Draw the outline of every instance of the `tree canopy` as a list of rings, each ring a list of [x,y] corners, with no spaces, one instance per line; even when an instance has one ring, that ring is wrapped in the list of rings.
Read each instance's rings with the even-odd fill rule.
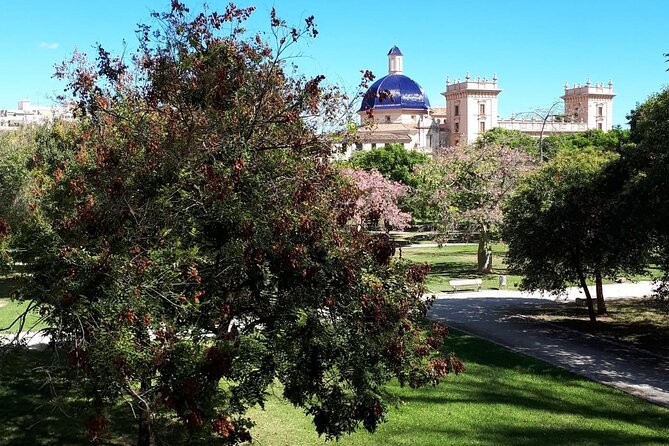
[[[584,288],[591,320],[595,319],[593,303],[586,284],[588,278],[597,279],[599,312],[604,312],[601,284],[602,276],[614,277],[622,271],[637,271],[643,257],[643,245],[637,243],[638,237],[628,233],[626,225],[630,220],[624,204],[619,201],[624,183],[617,168],[618,154],[590,148],[560,151],[554,159],[542,166],[540,170],[524,179],[506,204],[504,210],[503,236],[509,245],[507,261],[510,270],[523,276],[521,287],[530,290],[563,291],[568,283],[578,283]]]
[[[4,255],[0,257],[0,271],[10,269],[13,260],[9,253],[10,247],[10,239],[8,235],[12,232],[14,240],[22,239],[22,222],[28,217],[29,175],[30,163],[35,147],[37,136],[37,130],[28,128],[23,128],[13,132],[0,132],[0,250]]]
[[[368,170],[375,169],[385,177],[391,180],[396,181],[415,188],[418,181],[413,172],[416,166],[428,162],[429,158],[425,154],[412,150],[408,150],[401,144],[386,144],[386,145],[367,151],[359,151],[354,153],[349,162],[351,166]]]
[[[552,135],[545,138],[544,145],[545,156],[549,159],[554,158],[559,151],[566,150],[594,148],[607,151],[620,152],[624,146],[630,142],[630,132],[619,128],[615,128],[607,132],[600,130],[590,130],[583,132]]]
[[[377,225],[382,222],[385,228],[401,230],[408,226],[411,220],[411,214],[402,211],[398,206],[399,200],[408,193],[409,187],[401,183],[386,179],[377,171],[373,169],[369,171],[358,169],[347,168],[342,171],[344,175],[350,177],[361,193],[356,203],[356,208],[354,217],[361,226],[367,223]]]
[[[32,235],[25,246],[30,280],[21,297],[42,313],[57,348],[65,350],[72,384],[90,404],[87,428],[91,441],[100,441],[114,424],[111,408],[127,403],[137,415],[139,445],[168,441],[177,444],[218,441],[232,445],[250,439],[253,422],[245,414],[249,407],[263,404],[268,386],[278,379],[286,399],[312,415],[317,431],[332,439],[361,427],[373,432],[385,417],[388,401],[383,385],[393,377],[412,387],[435,384],[449,372],[463,370],[456,357],[439,353],[446,331],[440,324],[425,332],[422,322],[428,303],[423,296],[427,267],[395,259],[393,245],[385,235],[374,236],[349,224],[359,195],[327,160],[333,143],[315,131],[308,116],[328,116],[329,105],[337,101],[337,91],[320,86],[324,77],[307,78],[290,74],[283,60],[293,42],[318,33],[310,16],[300,28],[291,28],[272,11],[270,33],[247,36],[242,25],[254,9],[230,6],[224,11],[191,15],[184,5],[174,0],[171,11],[153,15],[158,27],[140,26],[140,47],[131,62],[115,57],[99,46],[94,64],[79,52],[57,69],[57,76],[67,79],[77,121],[52,128],[32,157],[28,220],[23,224]],[[11,240],[15,232],[3,226],[0,241]],[[63,148],[55,157],[53,147]]]
[[[539,156],[539,148],[537,139],[518,130],[510,130],[498,127],[489,130],[479,136],[474,144],[479,147],[492,146],[502,146],[514,149],[520,149],[534,156]]]
[[[513,190],[518,179],[533,168],[536,160],[522,149],[518,149],[496,144],[478,144],[450,147],[443,150],[431,163],[420,166],[416,173],[423,178],[418,194],[438,209],[438,218],[442,232],[461,230],[479,236],[478,268],[480,272],[489,273],[492,268],[492,254],[491,243],[498,233],[498,226],[502,219],[502,204]]]
[[[669,216],[669,87],[663,90],[651,96],[630,113],[630,140],[634,143],[622,151],[622,168],[629,180],[624,194],[627,198],[629,214],[635,216],[634,228],[645,236],[648,245],[655,255],[655,259],[664,273],[663,282],[658,295],[665,300],[669,294],[669,229],[667,223]]]

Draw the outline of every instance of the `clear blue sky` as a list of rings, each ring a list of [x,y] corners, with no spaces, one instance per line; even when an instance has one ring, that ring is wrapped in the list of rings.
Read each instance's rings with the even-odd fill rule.
[[[404,71],[424,88],[433,106],[442,106],[446,77],[483,76],[490,78],[497,73],[502,91],[499,100],[501,117],[549,105],[563,93],[563,83],[606,82],[612,78],[617,96],[614,101],[614,123],[626,125],[625,115],[639,102],[669,82],[668,65],[661,54],[669,51],[669,4],[666,0],[646,1],[601,0],[583,1],[564,0],[560,2],[479,0],[475,2],[462,1],[280,0],[237,1],[240,6],[252,4],[258,8],[249,26],[255,30],[265,29],[270,8],[274,5],[281,16],[292,23],[315,14],[320,33],[318,38],[300,48],[303,57],[296,62],[307,74],[324,73],[329,80],[353,88],[358,84],[360,69],[367,68],[382,76],[387,70],[386,54],[392,45],[398,45],[404,53]],[[167,9],[169,0],[125,0],[103,1],[81,0],[1,0],[0,5],[0,29],[3,37],[0,52],[0,108],[14,108],[18,99],[26,98],[45,104],[62,89],[62,85],[51,78],[54,64],[63,60],[75,48],[90,52],[96,41],[118,52],[124,38],[131,47],[136,43],[134,32],[137,23],[149,21],[149,11]],[[223,9],[227,1],[209,0],[211,7]],[[186,1],[195,8],[202,2]]]

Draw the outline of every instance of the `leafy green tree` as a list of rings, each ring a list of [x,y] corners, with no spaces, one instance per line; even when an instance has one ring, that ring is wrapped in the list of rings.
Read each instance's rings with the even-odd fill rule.
[[[579,150],[564,150],[537,172],[525,178],[505,206],[504,213],[503,236],[509,246],[507,260],[510,270],[524,276],[521,285],[524,289],[535,290],[562,291],[570,283],[578,283],[584,290],[591,320],[596,321],[593,299],[588,289],[586,279],[593,278],[596,282],[599,314],[606,312],[602,290],[602,276],[616,277],[621,271],[638,272],[640,259],[645,258],[643,245],[637,242],[637,237],[628,236],[629,217],[620,201],[624,180],[620,174],[617,154],[590,148]]]
[[[539,154],[538,140],[535,138],[517,130],[510,130],[497,127],[487,131],[478,137],[475,143],[478,147],[489,146],[487,145],[498,146],[502,146],[510,148],[523,150],[534,156],[538,156]]]
[[[30,172],[32,159],[38,139],[42,139],[46,132],[43,128],[35,127],[23,127],[14,131],[0,132],[0,249],[5,253],[0,259],[0,270],[10,270],[15,260],[21,260],[15,249],[20,248],[26,235],[23,223],[28,217],[30,211],[28,206],[31,184],[29,172]]]
[[[355,152],[349,161],[350,165],[353,167],[369,170],[375,169],[385,177],[393,181],[397,181],[414,188],[418,186],[418,179],[414,174],[414,168],[418,165],[429,162],[429,158],[425,154],[412,150],[408,150],[401,144],[387,144],[382,147],[376,148],[369,151],[361,151]]]
[[[28,178],[28,166],[34,142],[33,134],[28,130],[23,129],[12,132],[0,132],[0,210],[0,240],[2,240],[0,247],[6,254],[0,260],[0,267],[9,268],[11,264],[11,260],[9,256],[10,230],[16,233],[20,227],[19,222],[24,219],[26,207],[22,205],[23,196],[27,194]]]
[[[621,153],[629,180],[626,192],[630,196],[628,212],[636,217],[635,230],[646,235],[649,245],[656,255],[654,259],[660,265],[664,275],[658,295],[665,301],[669,295],[669,231],[667,224],[669,217],[669,87],[651,96],[630,113],[630,138],[633,144]]]
[[[447,148],[430,163],[419,167],[416,172],[424,178],[418,193],[431,205],[437,207],[439,214],[438,220],[443,234],[456,230],[463,230],[469,233],[478,235],[479,239],[477,270],[482,273],[490,273],[492,269],[492,243],[498,235],[498,226],[502,219],[502,204],[513,190],[518,179],[534,167],[535,159],[523,150],[492,144],[476,144]]]
[[[331,90],[319,86],[323,79],[290,75],[284,61],[288,47],[305,36],[316,36],[312,17],[300,28],[289,28],[272,10],[270,42],[261,34],[248,37],[241,26],[253,9],[240,9],[231,4],[223,13],[207,12],[191,17],[185,6],[174,0],[170,12],[154,15],[159,27],[140,26],[140,47],[130,66],[99,47],[94,66],[80,53],[58,68],[57,76],[67,79],[78,120],[52,133],[33,155],[32,188],[29,201],[31,242],[26,246],[31,279],[21,298],[32,301],[53,329],[50,333],[58,349],[66,349],[72,384],[90,403],[89,440],[100,442],[114,425],[110,408],[131,406],[137,417],[137,444],[239,443],[250,440],[251,422],[246,409],[264,403],[267,387],[278,379],[285,398],[312,416],[318,433],[332,439],[361,427],[373,432],[384,419],[389,399],[383,387],[392,377],[412,387],[438,383],[447,373],[463,369],[454,355],[440,355],[446,328],[436,325],[425,334],[421,322],[429,303],[423,297],[427,265],[415,265],[393,258],[394,248],[387,236],[375,236],[347,225],[355,211],[357,193],[327,161],[332,142],[316,133],[305,116],[328,116],[328,107],[338,99]],[[53,147],[64,147],[62,159],[54,155]]]
[[[610,131],[606,132],[599,130],[590,130],[583,132],[568,134],[549,135],[544,142],[544,148],[545,156],[549,159],[554,158],[559,151],[566,150],[594,148],[601,150],[617,152],[621,152],[624,146],[630,142],[630,132],[619,128],[615,128]]]

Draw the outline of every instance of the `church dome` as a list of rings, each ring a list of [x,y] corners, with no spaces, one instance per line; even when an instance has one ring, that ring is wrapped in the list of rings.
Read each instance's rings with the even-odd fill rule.
[[[366,111],[370,109],[381,110],[391,110],[412,109],[427,110],[431,107],[428,98],[419,84],[403,74],[389,74],[375,81],[364,95],[359,112]],[[388,92],[390,96],[382,98],[380,97],[384,92]]]

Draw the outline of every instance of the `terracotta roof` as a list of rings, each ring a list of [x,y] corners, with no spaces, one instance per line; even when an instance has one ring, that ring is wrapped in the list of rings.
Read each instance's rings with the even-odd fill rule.
[[[416,132],[415,128],[411,128],[403,124],[387,124],[381,123],[372,128],[364,127],[358,127],[358,134],[363,142],[411,142],[411,135]]]
[[[407,143],[412,141],[412,137],[407,134],[386,132],[376,132],[372,133],[360,134],[360,140],[363,142],[380,142],[384,143],[389,142]]]

